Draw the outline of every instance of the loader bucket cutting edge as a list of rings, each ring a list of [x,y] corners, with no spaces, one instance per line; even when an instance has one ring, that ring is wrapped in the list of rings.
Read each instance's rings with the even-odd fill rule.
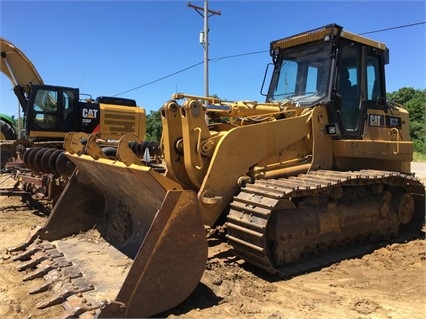
[[[110,160],[94,160],[90,156],[67,155],[76,164],[77,168],[53,209],[45,227],[40,232],[39,237],[43,243],[28,244],[27,250],[35,250],[38,260],[43,250],[37,247],[52,245],[59,252],[48,256],[59,256],[67,261],[62,263],[69,273],[83,274],[82,278],[73,279],[72,288],[64,288],[64,285],[50,282],[50,286],[55,295],[49,300],[42,301],[37,307],[42,308],[63,302],[67,316],[76,315],[87,310],[93,312],[93,307],[100,317],[148,317],[172,308],[185,300],[198,284],[203,274],[207,259],[207,241],[195,191],[175,190],[172,182],[169,186],[162,176],[146,167],[134,165],[128,167]],[[45,260],[36,265],[35,275],[29,274],[31,278],[45,272],[48,261]],[[83,306],[77,298],[77,294],[82,294],[86,303],[89,299],[91,307]],[[48,281],[57,275],[48,273],[44,277]],[[69,270],[75,266],[75,271]],[[33,267],[34,263],[27,263]]]

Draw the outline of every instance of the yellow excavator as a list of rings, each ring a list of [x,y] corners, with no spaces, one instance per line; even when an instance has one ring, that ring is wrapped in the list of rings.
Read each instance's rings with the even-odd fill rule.
[[[107,139],[117,139],[124,134],[133,133],[143,140],[145,133],[145,112],[143,108],[136,107],[136,100],[103,96],[92,99],[90,95],[80,96],[79,88],[72,88],[53,85],[45,85],[41,77],[31,61],[23,52],[8,40],[0,37],[1,72],[8,77],[12,84],[13,90],[19,101],[23,111],[25,138],[34,142],[62,140],[69,131],[92,133],[101,133]]]
[[[34,189],[38,193],[48,194],[51,198],[56,197],[59,191],[51,191],[57,183],[52,183],[53,179],[62,176],[68,176],[74,171],[74,166],[63,154],[63,143],[65,136],[68,132],[76,132],[95,133],[105,141],[103,149],[108,156],[115,156],[115,151],[113,147],[121,136],[131,133],[143,140],[145,136],[146,126],[146,116],[144,108],[138,107],[135,100],[123,98],[102,96],[92,100],[90,95],[80,94],[79,89],[45,84],[34,65],[24,53],[8,40],[0,37],[1,72],[11,81],[13,90],[19,101],[22,109],[23,129],[22,136],[18,137],[15,122],[11,117],[0,114],[1,133],[0,138],[2,167],[26,167],[42,178],[31,176],[22,176],[24,180],[23,185],[26,190]]]
[[[402,106],[386,101],[385,67],[390,57],[385,44],[351,33],[336,24],[332,24],[271,42],[269,51],[273,61],[264,76],[270,79],[265,101],[227,101],[178,93],[162,107],[162,149],[167,170],[161,174],[144,165],[129,147],[129,142],[141,143],[135,136],[125,135],[119,142],[116,160],[101,157],[96,139],[88,137],[86,146],[81,143],[82,135],[69,133],[65,139],[66,155],[77,167],[44,226],[36,228],[25,243],[13,249],[14,260],[21,261],[19,269],[27,271],[24,280],[44,277],[45,283],[30,292],[51,291],[36,307],[41,308],[62,304],[65,317],[147,317],[156,315],[179,304],[194,290],[202,276],[207,258],[206,226],[226,225],[228,240],[237,256],[266,271],[284,278],[325,266],[336,261],[366,253],[386,243],[402,241],[418,235],[424,222],[425,188],[410,171],[413,149],[409,134],[409,114]]]

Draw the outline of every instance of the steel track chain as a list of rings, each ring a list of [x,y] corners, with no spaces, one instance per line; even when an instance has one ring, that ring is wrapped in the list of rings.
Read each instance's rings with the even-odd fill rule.
[[[410,192],[424,192],[424,188],[416,177],[395,172],[372,170],[362,170],[353,172],[323,171],[314,171],[294,177],[271,180],[258,180],[253,184],[248,184],[242,188],[239,194],[234,197],[227,219],[228,241],[233,247],[235,254],[249,263],[280,277],[288,277],[327,266],[342,259],[351,258],[370,252],[383,245],[383,242],[369,243],[360,246],[344,247],[344,249],[327,252],[318,256],[312,256],[306,259],[280,266],[274,265],[271,248],[268,243],[267,232],[268,222],[277,206],[284,198],[289,200],[300,197],[313,197],[323,194],[332,194],[342,186],[363,186],[381,183],[391,186],[403,188]],[[402,234],[394,241],[402,241],[417,235],[420,229],[416,231]]]

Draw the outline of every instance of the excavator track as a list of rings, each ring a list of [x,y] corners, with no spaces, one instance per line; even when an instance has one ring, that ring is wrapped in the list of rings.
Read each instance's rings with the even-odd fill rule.
[[[390,243],[405,241],[419,235],[425,219],[424,195],[426,190],[419,180],[412,176],[394,172],[371,170],[363,170],[352,172],[324,171],[314,171],[294,177],[269,180],[257,180],[252,184],[247,184],[234,198],[227,218],[228,240],[237,255],[249,263],[280,277],[289,277],[324,267],[341,260],[362,255]]]

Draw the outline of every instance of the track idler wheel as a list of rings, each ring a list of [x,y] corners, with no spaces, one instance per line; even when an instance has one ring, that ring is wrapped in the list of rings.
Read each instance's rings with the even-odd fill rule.
[[[393,205],[398,217],[401,224],[404,225],[408,224],[412,219],[414,215],[415,205],[413,196],[409,193],[402,193],[402,192],[397,194],[397,195],[393,197],[392,202]]]

